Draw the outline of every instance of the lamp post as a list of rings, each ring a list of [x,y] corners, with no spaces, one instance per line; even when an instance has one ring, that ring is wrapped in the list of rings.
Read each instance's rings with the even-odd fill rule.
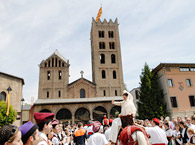
[[[22,124],[22,113],[23,107],[23,103],[25,100],[23,97],[21,100],[22,104],[21,109],[21,126]]]
[[[7,123],[7,117],[9,113],[9,105],[10,97],[9,99],[10,95],[9,97],[9,92],[13,90],[11,88],[10,85],[7,89],[8,93],[7,106],[6,119],[6,125]]]

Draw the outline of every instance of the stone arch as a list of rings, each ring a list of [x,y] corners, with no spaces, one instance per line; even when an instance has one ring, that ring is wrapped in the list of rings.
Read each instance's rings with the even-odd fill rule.
[[[79,108],[78,108],[75,113],[75,123],[81,122],[86,123],[88,122],[90,118],[90,114],[89,110],[83,107]]]
[[[104,115],[107,115],[107,112],[105,108],[101,106],[96,106],[98,107],[94,108],[93,113],[93,120],[97,121],[102,122],[102,121],[104,117]]]
[[[56,119],[61,120],[63,122],[67,122],[71,120],[72,120],[72,113],[70,112],[71,111],[65,108],[63,108],[59,110],[56,114]]]
[[[118,116],[115,116],[121,112],[121,107],[119,106],[113,106],[110,111],[110,118],[116,118]]]
[[[50,113],[52,112],[48,109],[43,109],[40,111],[38,112],[46,112]]]

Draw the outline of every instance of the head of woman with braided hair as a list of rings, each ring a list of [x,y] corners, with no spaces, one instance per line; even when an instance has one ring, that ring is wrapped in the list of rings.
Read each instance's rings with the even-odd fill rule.
[[[23,145],[23,143],[21,139],[21,131],[18,129],[19,128],[13,125],[6,125],[1,128],[0,129],[0,145]]]

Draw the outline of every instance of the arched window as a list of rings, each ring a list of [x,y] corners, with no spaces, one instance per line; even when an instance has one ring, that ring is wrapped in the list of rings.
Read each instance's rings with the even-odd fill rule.
[[[103,96],[106,96],[106,90],[103,90]]]
[[[47,71],[47,80],[50,80],[51,75],[50,71]]]
[[[64,63],[62,61],[62,67],[64,67]]]
[[[59,67],[61,67],[61,61],[59,59]]]
[[[3,90],[0,94],[0,101],[6,101],[6,94]]]
[[[54,67],[54,58],[52,58],[52,67]]]
[[[50,59],[48,62],[48,67],[50,67]]]
[[[55,67],[57,67],[57,58],[55,58]]]
[[[117,96],[117,90],[115,90],[115,96]]]
[[[58,96],[60,99],[61,95],[61,91],[58,91]]]
[[[116,63],[116,58],[115,54],[112,54],[111,57],[111,63]]]
[[[105,79],[106,77],[106,75],[105,70],[102,70],[102,78]]]
[[[47,67],[47,62],[45,62],[45,67]]]
[[[118,78],[116,76],[116,71],[113,71],[113,79],[114,79]]]
[[[100,54],[100,62],[101,64],[105,64],[105,55],[104,54]]]
[[[47,98],[49,98],[49,91],[47,91]]]
[[[85,90],[84,89],[80,89],[80,98],[85,98]]]
[[[59,74],[59,80],[61,80],[62,76],[62,71],[60,69]]]

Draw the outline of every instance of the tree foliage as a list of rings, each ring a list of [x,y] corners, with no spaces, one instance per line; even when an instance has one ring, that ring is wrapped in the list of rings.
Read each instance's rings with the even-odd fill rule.
[[[138,108],[138,116],[136,116],[140,119],[145,119],[160,118],[160,116],[166,116],[166,109],[164,99],[163,91],[160,89],[158,81],[158,76],[154,74],[150,71],[149,67],[146,63],[144,67],[140,76],[140,87],[139,100],[137,104]]]
[[[7,104],[5,101],[0,101],[0,126],[2,126],[6,125],[6,118]],[[10,104],[9,109],[9,115],[7,117],[7,124],[12,124],[16,119],[17,112],[16,112],[14,108],[13,110],[13,108]]]

